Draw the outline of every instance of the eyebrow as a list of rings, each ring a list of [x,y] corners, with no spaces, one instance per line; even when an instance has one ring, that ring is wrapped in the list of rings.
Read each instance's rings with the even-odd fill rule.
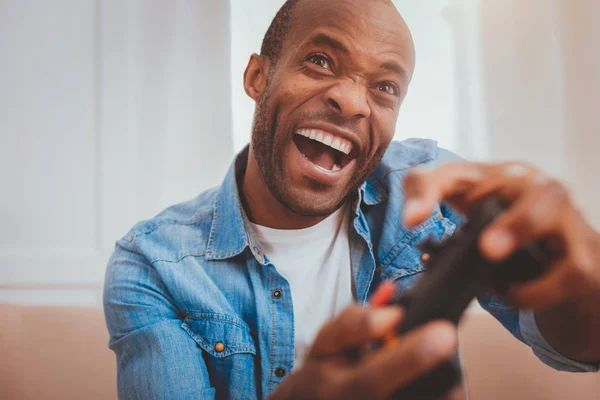
[[[346,54],[349,54],[349,50],[339,41],[325,34],[319,34],[306,43],[305,47],[312,45],[325,45],[338,50]]]
[[[404,78],[408,75],[407,74],[404,68],[403,68],[398,64],[394,62],[386,62],[382,64],[381,63],[380,68],[385,69],[389,71],[394,72],[400,75]]]
[[[313,45],[325,45],[330,47],[341,51],[348,56],[349,50],[339,41],[325,34],[322,33],[317,35],[307,42],[303,47],[307,47]],[[380,65],[380,68],[396,73],[405,78],[408,76],[404,68],[398,64],[392,61],[388,61]]]

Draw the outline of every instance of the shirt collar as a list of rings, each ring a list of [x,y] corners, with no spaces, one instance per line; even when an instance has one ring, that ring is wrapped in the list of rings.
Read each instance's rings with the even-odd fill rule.
[[[369,206],[377,205],[385,199],[386,195],[386,191],[373,174],[359,187],[359,191],[361,195],[362,203]]]
[[[230,167],[221,186],[218,190],[213,209],[213,218],[207,248],[206,258],[209,260],[221,260],[230,258],[240,254],[249,246],[252,248],[261,249],[252,243],[247,232],[245,220],[247,220],[241,203],[237,181],[240,174],[244,173],[246,167],[248,156],[248,145],[239,154]]]
[[[239,179],[245,172],[248,159],[249,148],[247,145],[238,155],[230,167],[221,186],[218,190],[213,208],[213,218],[207,247],[206,260],[224,260],[240,254],[248,247],[259,262],[264,263],[264,256],[259,241],[254,234],[242,205],[238,184]],[[386,197],[386,191],[372,174],[358,189],[358,196],[357,213],[361,204],[371,206],[379,204]]]

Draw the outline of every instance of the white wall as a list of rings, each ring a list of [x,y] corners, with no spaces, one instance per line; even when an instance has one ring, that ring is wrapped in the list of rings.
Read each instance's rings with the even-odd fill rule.
[[[184,200],[220,182],[232,155],[230,102],[229,4],[208,0],[183,0],[175,2],[136,0],[57,0],[52,2],[36,1],[5,1],[0,4],[0,49],[2,69],[0,75],[0,205],[0,301],[84,305],[99,304],[105,266],[115,241],[139,220],[151,217],[170,204]]]
[[[600,230],[600,159],[598,153],[600,146],[600,26],[600,2],[592,0],[560,2],[558,12],[561,32],[561,45],[564,104],[564,141],[565,145],[562,151],[567,154],[566,160],[568,179],[578,201],[596,228]]]
[[[551,175],[560,178],[571,190],[577,202],[596,228],[600,228],[600,187],[597,173],[600,169],[600,158],[595,154],[600,145],[600,47],[598,41],[600,30],[597,22],[600,17],[600,1],[541,0],[452,0],[449,12],[458,51],[456,61],[459,85],[459,138],[469,157],[490,160],[523,160],[532,163]]]

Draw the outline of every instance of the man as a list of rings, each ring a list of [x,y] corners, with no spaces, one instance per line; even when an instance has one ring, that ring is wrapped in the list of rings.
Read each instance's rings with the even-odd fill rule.
[[[290,0],[281,8],[265,36],[260,55],[252,54],[244,76],[245,91],[257,103],[251,143],[237,158],[220,187],[200,194],[195,200],[169,208],[155,218],[139,224],[118,242],[107,271],[104,300],[111,347],[117,355],[119,396],[123,398],[345,398],[388,398],[398,389],[451,358],[457,349],[456,328],[439,320],[407,334],[385,349],[348,357],[348,353],[384,336],[402,323],[402,309],[390,307],[373,310],[363,306],[382,280],[394,280],[400,291],[406,291],[420,275],[424,256],[414,246],[427,235],[443,240],[463,221],[455,211],[465,214],[491,192],[511,201],[511,209],[481,236],[480,247],[488,258],[501,261],[527,241],[551,238],[562,255],[546,274],[529,284],[511,288],[507,296],[514,308],[489,295],[478,299],[515,337],[531,346],[541,360],[558,369],[573,371],[597,371],[600,358],[600,237],[579,214],[561,185],[525,164],[470,164],[422,139],[391,143],[398,113],[413,74],[415,55],[410,32],[391,2],[378,0]],[[460,387],[450,395],[462,396]]]

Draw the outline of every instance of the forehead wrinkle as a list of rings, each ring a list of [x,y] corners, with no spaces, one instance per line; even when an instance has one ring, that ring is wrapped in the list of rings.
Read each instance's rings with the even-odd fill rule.
[[[400,65],[395,62],[391,61],[388,61],[383,63],[380,66],[381,69],[384,69],[388,71],[393,72],[399,75],[404,79],[408,76],[404,68]]]
[[[374,0],[339,0],[335,1],[321,0],[304,0],[298,4],[295,14],[296,18],[292,30],[292,35],[303,39],[311,32],[323,28],[336,28],[345,33],[345,37],[351,32],[361,31],[363,36],[371,36],[375,31],[379,31],[376,35],[383,37],[390,36],[392,29],[394,34],[402,33],[402,29],[398,29],[403,21],[399,15],[400,21],[391,23],[389,19],[389,11],[384,15],[381,11],[368,6]],[[396,14],[397,12],[390,3]]]
[[[324,34],[336,40],[358,58],[362,58],[367,54],[376,67],[391,61],[399,65],[404,71],[403,77],[410,79],[414,65],[414,53],[411,34],[404,21],[393,5],[389,11],[370,7],[356,7],[369,2],[359,3],[352,1],[334,1],[320,0],[316,2],[308,0],[300,2],[296,12],[296,19],[286,40],[288,49],[293,51],[286,52],[289,59],[306,47],[310,46],[311,36]],[[340,46],[328,46],[336,50],[342,51]],[[385,65],[382,69],[393,71]],[[372,52],[377,49],[377,53]]]
[[[301,49],[315,45],[317,46],[322,45],[328,46],[335,49],[339,50],[345,54],[349,54],[349,51],[345,45],[340,41],[334,38],[327,34],[323,33],[316,33],[312,38],[305,42],[301,47]]]

